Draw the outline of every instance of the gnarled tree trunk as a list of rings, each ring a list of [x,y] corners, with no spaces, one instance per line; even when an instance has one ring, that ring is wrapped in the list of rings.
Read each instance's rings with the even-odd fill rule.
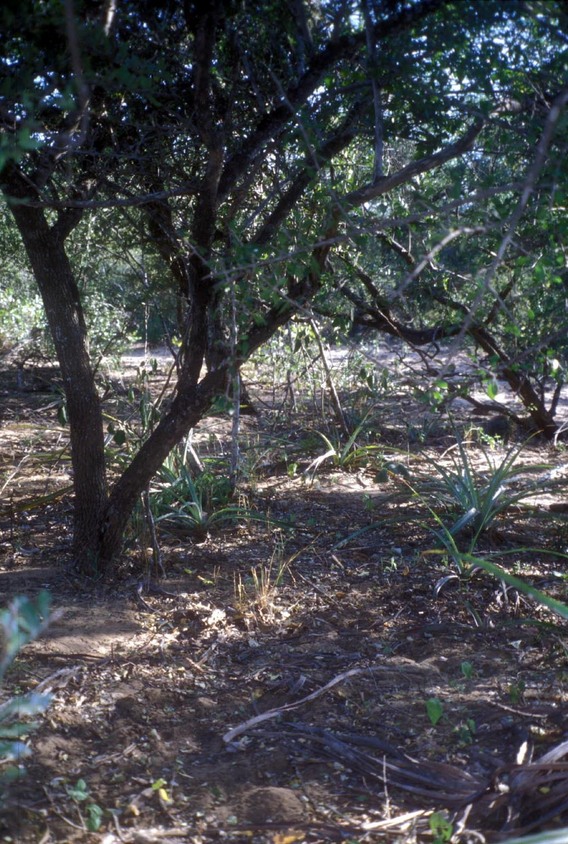
[[[65,237],[79,221],[80,214],[68,212],[61,214],[56,222],[50,226],[42,210],[11,199],[10,208],[22,238],[42,299],[61,370],[70,429],[71,456],[75,497],[74,508],[73,546],[78,565],[83,571],[95,573],[97,565],[97,541],[98,529],[108,496],[105,462],[102,410],[89,355],[86,327],[75,278],[64,247]],[[17,183],[10,185],[11,197],[22,195],[22,185]]]

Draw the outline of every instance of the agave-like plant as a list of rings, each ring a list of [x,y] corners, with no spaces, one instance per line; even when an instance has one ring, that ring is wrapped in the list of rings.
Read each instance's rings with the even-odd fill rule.
[[[370,458],[384,452],[383,446],[365,443],[359,444],[358,439],[365,428],[370,410],[350,434],[344,443],[338,434],[333,440],[323,432],[316,432],[326,447],[326,451],[314,459],[304,472],[304,476],[312,481],[319,468],[329,460],[335,468],[348,469],[355,469],[367,464]]]
[[[423,500],[434,522],[429,528],[439,545],[425,554],[446,554],[457,570],[443,577],[435,585],[436,595],[450,581],[471,576],[475,571],[485,571],[503,584],[507,584],[564,619],[568,618],[568,607],[480,555],[476,549],[481,536],[489,530],[506,510],[538,492],[565,484],[563,478],[556,478],[556,470],[545,464],[520,465],[516,461],[524,445],[511,448],[500,461],[494,459],[486,450],[482,448],[487,468],[482,471],[474,469],[465,444],[460,441],[445,454],[450,454],[450,465],[428,458],[428,465],[437,473],[423,482],[419,480],[411,487],[415,495]],[[537,473],[538,477],[527,482],[526,475]],[[517,553],[535,549],[520,548],[510,553]],[[566,558],[565,554],[555,551],[554,555]],[[547,553],[545,549],[539,549],[539,553]]]
[[[486,464],[483,469],[476,469],[468,451],[468,443],[459,440],[439,459],[427,457],[428,477],[423,480],[419,478],[414,487],[415,494],[422,499],[436,516],[437,526],[432,531],[443,538],[448,535],[454,539],[467,538],[467,552],[472,553],[482,535],[492,528],[499,516],[516,504],[534,494],[538,486],[536,482],[518,484],[528,473],[540,475],[551,467],[545,464],[525,466],[517,462],[524,445],[512,447],[499,460],[486,447],[480,446]],[[448,464],[442,462],[444,456],[448,458]]]
[[[149,490],[149,504],[152,519],[164,530],[174,533],[192,534],[196,538],[204,538],[210,529],[241,520],[267,522],[266,516],[242,505],[232,503],[233,492],[231,482],[226,476],[205,470],[193,473],[187,465],[187,453],[184,449],[181,453],[174,452],[162,466],[158,472]],[[284,528],[291,528],[290,523],[278,522],[271,519],[271,523]]]

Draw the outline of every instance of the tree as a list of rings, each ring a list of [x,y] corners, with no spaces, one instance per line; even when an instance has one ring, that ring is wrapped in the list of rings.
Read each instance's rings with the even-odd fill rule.
[[[401,338],[416,346],[435,344],[445,339],[469,337],[487,357],[487,373],[504,378],[525,407],[531,429],[552,439],[558,427],[554,419],[568,361],[566,342],[567,321],[563,318],[566,278],[564,251],[565,227],[562,192],[555,187],[566,183],[563,134],[554,132],[561,125],[568,98],[568,92],[562,89],[550,106],[541,102],[544,120],[534,121],[524,149],[518,145],[494,144],[500,150],[500,172],[485,187],[487,201],[481,206],[451,202],[454,179],[474,183],[468,171],[470,167],[480,170],[480,159],[463,160],[420,186],[420,203],[431,209],[434,195],[446,197],[447,207],[446,230],[435,232],[433,244],[424,239],[424,228],[412,226],[412,247],[404,247],[411,227],[394,223],[389,232],[379,233],[379,262],[383,267],[394,260],[399,266],[393,278],[377,283],[370,268],[377,264],[377,244],[370,248],[355,267],[342,255],[342,294],[356,311],[356,324]],[[521,159],[525,173],[518,174],[522,192],[521,199],[506,188]],[[487,127],[486,136],[491,145],[491,127]],[[528,220],[521,219],[529,207]],[[408,318],[410,308],[414,316],[411,323]]]
[[[499,117],[503,100],[528,87],[522,49],[502,48],[516,39],[531,46],[535,73],[551,63],[562,37],[562,4],[430,0],[247,2],[142,0],[95,4],[90,0],[22,0],[3,4],[0,21],[5,38],[0,69],[0,186],[18,228],[42,298],[63,377],[69,419],[75,496],[74,553],[78,569],[94,577],[112,574],[128,519],[140,495],[170,451],[200,419],[253,352],[320,294],[329,295],[336,283],[332,255],[339,246],[347,258],[389,230],[388,211],[405,216],[404,226],[427,219],[438,232],[447,226],[448,192],[426,206],[408,197],[431,175],[467,163],[469,184],[449,178],[455,209],[478,204],[474,196],[518,192],[520,185],[487,183],[472,162],[483,159],[482,139],[492,125],[510,139],[534,106],[527,96],[510,122]],[[85,219],[108,207],[121,208],[133,237],[166,271],[177,295],[181,345],[177,380],[170,404],[130,464],[110,483],[105,462],[101,405],[88,348],[87,326],[72,259],[72,243]],[[550,85],[558,84],[559,70],[552,67]],[[546,121],[546,109],[533,119],[536,126]],[[534,46],[545,42],[541,56]]]

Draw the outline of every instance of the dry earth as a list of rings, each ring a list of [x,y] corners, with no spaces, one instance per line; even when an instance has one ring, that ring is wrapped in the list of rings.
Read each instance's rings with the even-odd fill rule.
[[[42,639],[26,647],[10,672],[1,695],[50,688],[54,700],[30,740],[32,751],[25,776],[4,798],[1,840],[19,842],[273,842],[476,842],[505,840],[514,833],[568,827],[568,745],[556,761],[536,762],[568,739],[566,623],[519,592],[478,571],[467,579],[445,578],[456,573],[429,532],[431,516],[410,493],[407,480],[428,476],[427,454],[443,455],[453,438],[446,419],[426,414],[402,385],[383,397],[374,442],[383,446],[382,458],[346,469],[325,463],[309,479],[302,472],[322,449],[318,438],[305,433],[322,426],[318,419],[275,413],[268,394],[251,378],[251,392],[262,412],[243,421],[243,457],[247,470],[240,501],[248,514],[229,525],[215,525],[198,536],[180,526],[159,533],[164,572],[159,591],[144,588],[152,559],[147,525],[140,521],[126,551],[119,581],[108,587],[88,590],[71,575],[65,554],[69,523],[67,432],[57,422],[56,394],[17,389],[13,371],[2,372],[3,421],[0,442],[3,507],[0,520],[0,602],[4,607],[14,595],[49,589],[60,614]],[[567,598],[565,559],[546,552],[567,552],[568,526],[562,513],[550,513],[548,504],[565,500],[565,487],[547,499],[535,496],[532,510],[514,509],[497,521],[480,546],[484,554],[559,600]],[[199,457],[226,455],[230,423],[219,416],[206,420],[194,436]],[[564,449],[535,442],[521,452],[523,463],[565,465]],[[383,473],[385,453],[408,471]],[[88,832],[95,805],[103,810],[98,832]],[[137,361],[129,358],[123,376],[127,383]],[[491,452],[498,462],[506,451],[500,444]],[[425,442],[413,441],[411,431],[424,431]]]

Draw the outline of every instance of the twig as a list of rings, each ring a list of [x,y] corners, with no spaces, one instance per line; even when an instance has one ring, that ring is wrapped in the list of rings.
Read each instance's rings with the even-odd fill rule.
[[[384,176],[383,167],[383,142],[384,138],[383,121],[383,112],[381,90],[377,78],[377,71],[378,67],[376,41],[373,35],[373,27],[368,4],[368,0],[361,0],[361,4],[365,23],[367,54],[367,71],[370,78],[373,96],[374,116],[374,132],[375,138],[373,178],[374,183]]]
[[[150,503],[149,494],[149,490],[147,487],[142,495],[143,506],[148,527],[150,534],[152,549],[152,558],[155,573],[165,577],[165,572],[162,561],[160,548],[158,542],[154,519]]]
[[[230,474],[231,490],[236,491],[240,473],[240,446],[239,442],[240,430],[240,417],[241,383],[239,369],[235,366],[229,384],[232,389],[233,411],[231,430],[231,459]],[[236,281],[234,278],[230,287],[230,317],[231,321],[230,328],[230,348],[232,361],[236,361],[236,353],[238,338],[238,330],[236,288]]]
[[[223,742],[228,743],[232,742],[235,738],[258,724],[277,717],[282,714],[296,709],[308,702],[314,700],[330,689],[352,677],[364,674],[394,673],[397,669],[390,665],[376,665],[365,668],[355,668],[339,674],[326,684],[300,700],[267,711],[244,722],[233,728],[223,735]],[[413,668],[420,669],[420,664],[414,665],[410,660]],[[433,667],[429,666],[429,672],[434,671]]]
[[[362,829],[366,831],[370,831],[382,829],[387,829],[404,825],[411,821],[416,821],[422,818],[426,818],[432,814],[431,812],[424,810],[416,810],[396,817],[374,822],[364,822],[362,825]]]
[[[314,320],[310,317],[309,324],[314,334],[319,351],[326,378],[326,382],[337,417],[344,434],[349,437],[350,433],[346,421],[333,378],[321,337],[320,333]]]
[[[454,340],[448,354],[448,360],[452,360],[474,319],[475,315],[484,295],[488,291],[494,295],[502,309],[506,310],[498,293],[493,288],[493,280],[513,239],[516,229],[524,214],[530,199],[536,189],[538,177],[545,165],[550,147],[558,124],[564,110],[568,104],[568,88],[564,88],[555,98],[549,110],[542,133],[537,145],[535,154],[522,185],[521,195],[515,208],[509,218],[506,232],[496,252],[493,260],[486,272],[479,292],[469,308],[469,312],[459,333]]]
[[[277,717],[283,713],[295,710],[304,704],[317,698],[333,687],[343,682],[349,678],[374,669],[355,668],[338,675],[326,684],[307,696],[295,702],[287,704],[267,711],[244,722],[225,733],[222,738],[225,743],[230,743],[238,736],[246,732],[253,727],[259,724]]]

